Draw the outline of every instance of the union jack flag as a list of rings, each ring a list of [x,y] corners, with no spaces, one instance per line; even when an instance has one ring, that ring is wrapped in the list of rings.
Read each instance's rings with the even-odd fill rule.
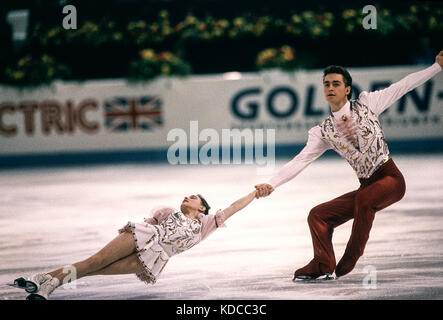
[[[105,111],[105,125],[110,131],[146,130],[152,130],[154,127],[163,125],[162,104],[160,97],[156,96],[143,96],[139,97],[114,97],[105,101],[104,105]]]

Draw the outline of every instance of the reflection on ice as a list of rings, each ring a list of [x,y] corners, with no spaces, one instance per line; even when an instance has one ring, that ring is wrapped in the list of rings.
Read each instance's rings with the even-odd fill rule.
[[[443,172],[441,155],[393,157],[407,181],[407,191],[403,200],[377,214],[365,253],[352,273],[336,281],[320,283],[292,283],[292,274],[295,269],[306,264],[312,257],[312,245],[306,218],[311,207],[356,188],[359,184],[351,168],[341,159],[319,159],[293,180],[277,189],[269,198],[257,200],[227,222],[228,227],[218,230],[206,240],[189,251],[174,257],[170,260],[157,284],[148,286],[138,281],[134,275],[88,277],[78,281],[75,289],[61,288],[54,292],[53,299],[443,299]],[[266,181],[266,177],[257,175],[255,166],[220,165],[216,166],[122,165],[114,166],[7,171],[0,171],[0,283],[4,284],[23,274],[49,270],[81,260],[94,253],[117,235],[117,230],[128,221],[140,221],[149,214],[152,208],[165,204],[178,207],[184,195],[202,193],[213,209],[224,208],[239,197],[253,189],[254,184]],[[333,241],[337,260],[341,257],[350,233],[352,221],[335,230]],[[0,299],[23,299],[26,295],[18,289],[0,286]],[[363,281],[367,275],[367,265],[375,268],[377,285],[375,289],[365,288]],[[277,168],[285,163],[281,161],[276,163]]]

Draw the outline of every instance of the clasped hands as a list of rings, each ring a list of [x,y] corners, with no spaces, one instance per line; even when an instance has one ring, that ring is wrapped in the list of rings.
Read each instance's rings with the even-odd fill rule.
[[[269,196],[274,190],[274,188],[269,184],[264,183],[262,184],[255,185],[255,188],[257,191],[255,196],[257,199],[263,197]]]

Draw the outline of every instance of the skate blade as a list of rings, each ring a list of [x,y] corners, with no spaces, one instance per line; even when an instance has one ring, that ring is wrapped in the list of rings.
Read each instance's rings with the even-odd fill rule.
[[[22,278],[19,278],[15,279],[13,284],[7,284],[10,286],[22,289],[25,289],[26,287],[26,283],[27,283],[26,279],[25,279],[21,277]]]
[[[38,289],[37,285],[33,282],[27,280],[23,278],[17,278],[19,279],[15,279],[13,284],[6,284],[9,286],[20,289],[24,289],[25,291],[29,293],[33,293],[37,291]]]
[[[297,276],[292,279],[293,282],[306,282],[310,281],[315,280],[315,279],[309,276]]]
[[[330,274],[325,274],[325,275],[318,278],[316,280],[322,281],[337,280],[338,278]]]
[[[319,282],[333,280],[337,280],[338,278],[334,276],[329,274],[325,274],[317,278],[314,278],[310,276],[300,276],[294,277],[292,281],[296,283],[301,282]]]

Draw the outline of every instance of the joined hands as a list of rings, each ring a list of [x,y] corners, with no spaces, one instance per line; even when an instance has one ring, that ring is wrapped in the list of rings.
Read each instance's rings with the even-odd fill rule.
[[[269,196],[274,190],[274,188],[269,184],[264,183],[262,184],[255,185],[255,188],[257,191],[255,196],[257,199],[263,197]]]

